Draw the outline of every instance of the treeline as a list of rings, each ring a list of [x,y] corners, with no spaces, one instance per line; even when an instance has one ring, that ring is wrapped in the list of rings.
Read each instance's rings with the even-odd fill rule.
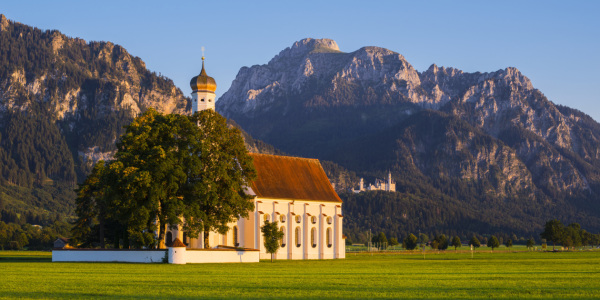
[[[424,233],[431,237],[443,234],[447,236],[458,236],[465,241],[475,236],[481,241],[486,241],[492,234],[502,241],[510,239],[514,242],[524,244],[528,239],[533,238],[537,241],[541,240],[539,233],[543,230],[544,216],[547,212],[538,217],[532,217],[524,214],[513,216],[507,216],[503,210],[509,209],[520,210],[518,202],[508,203],[500,203],[493,201],[484,204],[483,208],[471,204],[463,199],[460,200],[426,187],[399,182],[399,192],[394,193],[379,191],[372,191],[359,193],[341,192],[340,196],[344,202],[343,206],[344,216],[344,233],[352,242],[365,243],[368,239],[368,231],[381,232],[400,241],[411,234]]]
[[[36,226],[29,224],[5,223],[4,221],[0,221],[0,249],[5,250],[21,250],[25,249],[32,250],[50,250],[53,246],[53,242],[59,237],[69,236],[71,225],[63,221],[57,221],[48,226]]]
[[[566,226],[561,221],[554,219],[547,222],[544,227],[544,231],[539,235],[543,238],[553,243],[553,249],[557,243],[568,249],[585,246],[600,245],[600,234],[593,234],[584,229],[577,223],[572,223]]]

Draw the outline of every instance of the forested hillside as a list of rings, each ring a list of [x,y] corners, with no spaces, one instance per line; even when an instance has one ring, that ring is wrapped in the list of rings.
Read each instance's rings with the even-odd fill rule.
[[[110,157],[115,149],[115,142],[123,131],[123,126],[129,123],[136,114],[152,106],[162,112],[185,113],[189,102],[170,80],[146,69],[143,61],[138,57],[132,56],[123,47],[107,42],[87,42],[81,39],[68,37],[55,30],[42,30],[8,20],[4,15],[0,15],[0,197],[5,215],[10,215],[22,221],[53,220],[73,215],[74,195],[73,190],[78,182],[84,179],[95,161]]]

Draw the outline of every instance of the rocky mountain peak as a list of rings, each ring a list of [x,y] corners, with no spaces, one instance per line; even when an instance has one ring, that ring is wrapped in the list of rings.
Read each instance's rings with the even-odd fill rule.
[[[492,73],[493,78],[500,80],[507,85],[520,87],[526,90],[532,90],[533,88],[531,81],[516,68],[512,67],[508,67],[508,68]]]
[[[320,39],[306,38],[299,41],[295,42],[291,48],[287,48],[294,53],[304,53],[314,51],[331,51],[335,52],[340,51],[339,47],[335,41],[331,39]]]
[[[269,62],[270,65],[279,61],[285,60],[296,59],[303,57],[311,53],[340,53],[339,47],[335,41],[331,39],[320,39],[306,38],[296,42],[292,46],[283,50]]]
[[[9,20],[4,16],[6,15],[0,14],[0,31],[4,31],[9,25]]]

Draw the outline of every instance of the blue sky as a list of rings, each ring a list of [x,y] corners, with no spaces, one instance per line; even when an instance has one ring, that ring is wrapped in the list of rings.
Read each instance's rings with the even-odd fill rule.
[[[306,37],[335,39],[342,51],[351,52],[365,46],[379,46],[401,53],[419,71],[425,71],[433,62],[439,66],[454,67],[467,72],[488,72],[515,66],[532,81],[551,101],[584,111],[596,120],[600,120],[600,96],[596,90],[600,83],[600,1],[296,1],[63,1],[13,1],[2,3],[0,12],[12,20],[43,29],[56,29],[69,36],[92,40],[110,41],[123,46],[132,54],[143,59],[149,69],[173,79],[186,95],[190,94],[189,79],[200,72],[201,46],[205,47],[207,72],[217,80],[219,96],[227,90],[241,67],[266,63],[281,50]]]

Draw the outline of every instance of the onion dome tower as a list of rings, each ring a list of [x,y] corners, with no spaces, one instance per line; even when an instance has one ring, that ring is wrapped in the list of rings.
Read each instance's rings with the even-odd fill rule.
[[[202,69],[199,75],[192,78],[190,84],[192,91],[192,114],[198,111],[209,109],[215,110],[215,103],[216,97],[215,93],[217,86],[215,81],[213,77],[208,76],[205,70],[204,63],[204,56],[202,56]]]

